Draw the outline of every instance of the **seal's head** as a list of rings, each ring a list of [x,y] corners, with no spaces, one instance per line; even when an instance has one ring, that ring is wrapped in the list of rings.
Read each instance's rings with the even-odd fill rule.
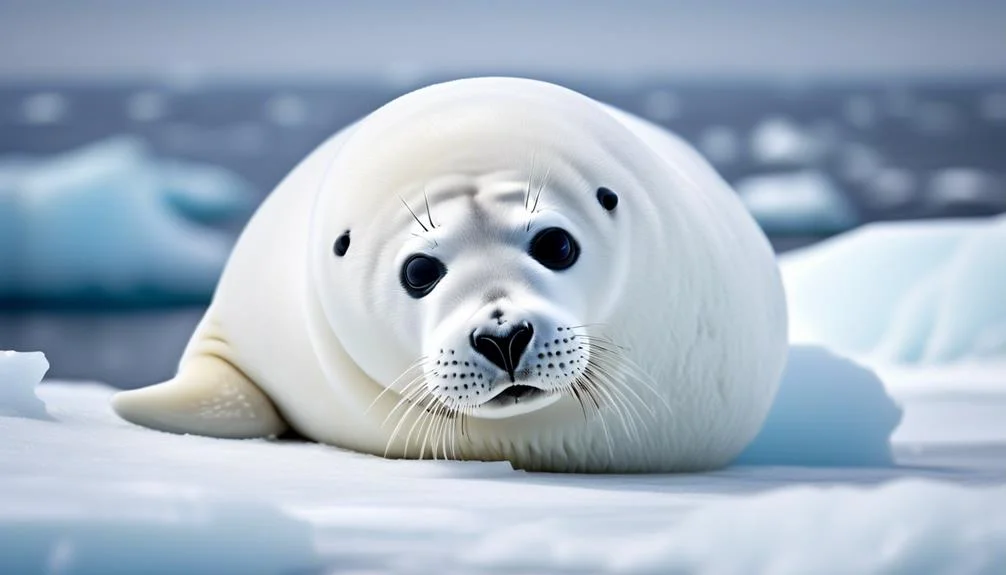
[[[668,415],[677,394],[678,408],[689,409],[697,387],[678,394],[674,387],[698,384],[693,370],[709,381],[732,381],[760,351],[743,349],[744,362],[726,356],[740,340],[758,340],[742,330],[760,313],[755,303],[771,288],[747,280],[747,286],[723,281],[724,274],[736,273],[744,285],[748,269],[764,265],[763,260],[735,262],[716,236],[747,231],[729,223],[708,226],[702,221],[714,207],[697,192],[686,171],[668,165],[650,145],[595,101],[559,87],[523,80],[466,81],[419,90],[391,103],[355,126],[333,161],[315,199],[309,250],[309,290],[323,317],[308,317],[317,329],[327,330],[378,394],[383,392],[402,420],[411,410],[484,421],[482,429],[501,432],[474,455],[477,458],[526,458],[521,465],[535,467],[528,456],[512,456],[545,434],[556,434],[533,458],[570,457],[566,442],[606,441],[611,459],[618,434],[635,439],[622,457],[651,457],[649,442],[688,441],[671,433],[678,423]],[[760,399],[752,417],[726,414],[746,426],[739,439],[708,456],[720,460],[735,453],[757,428],[768,400]],[[569,416],[592,407],[599,412],[603,406],[616,411],[622,430],[585,428],[584,419]],[[660,432],[644,439],[637,426],[643,426],[640,414],[669,407],[647,425],[663,426]],[[739,405],[752,395],[766,396],[764,386],[752,394],[720,386],[720,395]],[[346,361],[331,362],[330,379],[346,378]],[[706,428],[717,415],[688,413]],[[375,392],[360,393],[362,411]],[[321,357],[337,353],[316,349]],[[584,458],[569,465],[588,466]],[[726,209],[744,212],[738,203]]]

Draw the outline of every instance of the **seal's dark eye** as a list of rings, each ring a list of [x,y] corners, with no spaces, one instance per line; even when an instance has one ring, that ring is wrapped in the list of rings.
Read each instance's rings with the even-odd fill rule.
[[[409,257],[402,267],[400,281],[411,297],[416,298],[421,298],[430,293],[438,282],[446,273],[446,267],[436,258],[420,254],[416,254]]]
[[[556,227],[552,227],[539,232],[531,241],[529,253],[535,259],[546,267],[555,270],[563,270],[572,266],[576,261],[579,255],[579,246],[570,234],[565,230]]]
[[[618,198],[617,194],[608,188],[604,187],[600,187],[597,191],[596,196],[599,203],[606,211],[613,211],[618,203]]]
[[[349,231],[347,230],[337,238],[334,244],[333,249],[336,256],[341,257],[345,255],[348,250],[350,243],[350,238]]]

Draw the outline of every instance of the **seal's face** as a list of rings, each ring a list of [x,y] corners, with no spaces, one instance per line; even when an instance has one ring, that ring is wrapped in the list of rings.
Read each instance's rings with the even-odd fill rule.
[[[413,210],[402,209],[414,223],[394,258],[396,273],[384,273],[383,281],[396,282],[399,296],[395,311],[399,328],[406,328],[410,337],[419,334],[422,374],[407,392],[430,397],[451,411],[492,418],[512,416],[545,407],[576,387],[590,364],[591,351],[583,326],[591,320],[589,291],[584,285],[603,275],[604,261],[597,257],[606,239],[594,233],[581,209],[591,203],[550,201],[546,210],[541,195],[550,191],[506,172],[478,178],[447,178],[427,187],[422,202]]]
[[[414,402],[455,413],[488,418],[510,417],[546,407],[565,395],[580,397],[582,401],[593,401],[588,372],[599,378],[604,366],[597,364],[602,356],[586,329],[603,311],[603,296],[615,287],[609,264],[613,252],[612,213],[618,197],[607,188],[560,186],[542,169],[530,175],[504,171],[478,176],[446,176],[422,184],[419,192],[395,199],[384,220],[379,228],[391,233],[367,233],[364,241],[337,239],[333,248],[336,256],[357,250],[356,260],[367,267],[354,278],[365,282],[360,288],[369,294],[383,294],[363,330],[385,330],[384,346],[392,344],[386,334],[394,332],[396,342],[416,362],[393,377],[382,376],[388,360],[357,358],[365,369],[373,367],[377,380]]]

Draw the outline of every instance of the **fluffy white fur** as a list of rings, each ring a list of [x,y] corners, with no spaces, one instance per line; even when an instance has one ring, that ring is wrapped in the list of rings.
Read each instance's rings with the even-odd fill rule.
[[[775,260],[766,238],[726,184],[689,145],[655,125],[555,85],[522,79],[484,78],[435,85],[407,94],[332,137],[303,161],[266,200],[246,228],[229,261],[211,305],[184,354],[177,378],[154,387],[118,395],[113,405],[124,418],[159,429],[228,437],[277,435],[288,425],[308,438],[359,451],[395,457],[443,457],[511,461],[515,467],[537,470],[611,472],[702,470],[728,464],[757,433],[773,399],[787,351],[785,300]],[[508,409],[490,409],[481,402],[511,381],[470,347],[468,337],[496,309],[534,324],[535,336],[522,359],[526,383],[543,389],[542,397]],[[567,229],[581,246],[580,259],[568,270],[550,271],[527,254],[533,234],[552,225]],[[398,273],[406,257],[421,251],[443,260],[448,272],[428,296],[415,300],[402,289]],[[535,367],[557,339],[572,361],[564,370]],[[451,385],[466,362],[465,372],[481,374],[481,395]],[[618,193],[618,206],[608,213],[595,198],[600,185]],[[334,256],[332,245],[348,229],[352,243],[344,257]]]

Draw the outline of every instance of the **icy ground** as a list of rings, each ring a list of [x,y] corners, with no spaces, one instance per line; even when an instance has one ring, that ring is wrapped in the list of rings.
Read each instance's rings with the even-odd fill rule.
[[[581,572],[750,574],[755,573],[919,573],[1006,573],[1006,371],[971,374],[1001,384],[956,392],[952,384],[898,396],[904,411],[892,441],[897,465],[861,466],[900,419],[871,372],[812,348],[792,356],[780,396],[781,406],[766,426],[795,426],[795,453],[842,442],[841,427],[852,432],[852,451],[833,451],[832,466],[767,466],[780,453],[751,451],[745,456],[759,462],[705,474],[616,476],[532,474],[512,470],[507,463],[390,461],[309,443],[223,440],[165,434],[136,427],[117,419],[108,408],[111,387],[46,381],[36,391],[49,410],[39,413],[30,394],[7,393],[8,413],[0,415],[0,573],[504,573]],[[5,386],[38,380],[38,358],[8,357]],[[794,408],[809,402],[816,417],[796,417]],[[755,444],[780,445],[779,437],[760,437]],[[830,402],[824,394],[850,391]],[[814,373],[823,364],[829,373]]]

